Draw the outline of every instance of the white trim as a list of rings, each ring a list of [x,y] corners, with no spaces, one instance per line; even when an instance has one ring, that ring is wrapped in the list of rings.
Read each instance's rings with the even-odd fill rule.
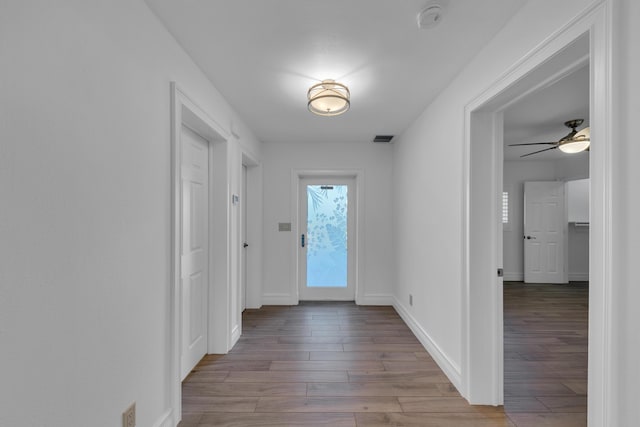
[[[297,297],[295,300],[292,295],[288,293],[268,293],[262,295],[262,305],[298,305]]]
[[[518,273],[514,272],[505,272],[504,275],[503,280],[506,281],[511,281],[520,282],[524,281],[524,274],[521,272]]]
[[[263,268],[263,211],[262,182],[263,171],[262,166],[255,155],[248,150],[242,148],[242,163],[247,169],[246,195],[245,196],[246,202],[250,208],[247,212],[246,237],[249,247],[245,249],[248,251],[246,274],[247,285],[245,301],[246,303],[246,308],[258,309],[262,306]],[[240,261],[242,257],[240,253]]]
[[[484,92],[465,107],[465,135],[463,165],[463,266],[462,311],[463,315],[462,366],[463,395],[477,404],[488,398],[485,393],[476,403],[469,395],[474,371],[483,370],[482,366],[472,366],[475,361],[471,356],[473,349],[471,330],[482,310],[471,311],[472,292],[487,290],[485,286],[478,286],[472,255],[470,240],[472,219],[471,214],[471,162],[472,114],[484,107],[483,111],[500,111],[500,106],[493,101],[508,91],[535,69],[542,66],[565,47],[585,33],[590,36],[591,98],[590,103],[592,138],[598,142],[591,151],[590,158],[591,189],[590,294],[589,327],[588,414],[589,426],[614,426],[616,417],[613,411],[611,380],[613,371],[611,350],[612,328],[612,217],[612,132],[612,24],[611,1],[599,0],[593,2],[566,25],[546,39],[532,51],[526,55]],[[495,335],[498,330],[492,329],[484,332]],[[495,378],[500,374],[495,372],[491,375]],[[480,390],[487,387],[480,384]],[[474,276],[474,286],[470,285]]]
[[[298,267],[299,263],[298,239],[300,235],[299,200],[299,185],[301,179],[309,177],[328,177],[332,176],[345,177],[351,177],[355,178],[356,198],[356,223],[355,238],[356,244],[354,249],[355,265],[355,303],[361,306],[365,293],[363,280],[364,272],[365,247],[364,242],[364,184],[365,178],[363,169],[291,169],[291,195],[292,235],[290,277],[290,305],[297,305],[299,301],[298,281],[299,277]],[[266,305],[265,299],[263,295],[263,301]]]
[[[173,414],[171,409],[169,409],[163,413],[153,425],[153,427],[175,427],[175,424],[172,425],[172,416]]]
[[[195,131],[209,141],[209,152],[211,169],[210,178],[210,273],[208,295],[209,301],[208,352],[227,352],[231,341],[229,327],[230,320],[229,287],[230,261],[230,204],[227,196],[230,192],[228,175],[229,153],[227,146],[228,132],[187,96],[175,82],[170,83],[171,100],[171,190],[170,203],[171,229],[170,258],[169,262],[170,270],[169,311],[168,315],[170,328],[168,353],[169,367],[168,377],[169,399],[169,410],[172,414],[172,424],[177,425],[182,416],[180,361],[181,319],[180,276],[180,254],[181,212],[180,199],[181,185],[180,181],[181,159],[181,131],[183,124]]]
[[[568,278],[569,282],[584,282],[589,281],[589,273],[569,273]]]
[[[465,172],[463,243],[463,265],[462,314],[461,394],[472,404],[499,405],[503,404],[503,344],[502,281],[496,273],[502,264],[502,226],[499,214],[502,188],[500,148],[497,144],[502,141],[502,114],[498,112],[479,112],[466,110],[465,129],[468,142],[468,129],[473,128],[475,132],[473,150],[470,143],[465,146],[465,161],[468,166]],[[483,166],[471,168],[472,161]]]
[[[395,297],[391,294],[367,294],[362,296],[358,303],[359,305],[378,306],[394,306]]]
[[[411,314],[398,299],[394,297],[393,307],[424,347],[455,387],[460,391],[462,384],[461,371],[460,366],[453,361],[436,343],[420,325],[420,324]]]
[[[231,340],[229,348],[231,349],[236,344],[239,339],[241,335],[241,327],[237,324],[232,330],[230,340]]]
[[[504,281],[513,282],[520,282],[524,281],[524,273],[504,272]],[[569,282],[578,281],[589,281],[589,273],[568,273]]]
[[[594,141],[600,141],[590,150],[590,233],[589,254],[590,258],[589,273],[590,286],[589,299],[589,317],[588,424],[592,426],[617,426],[617,416],[613,402],[612,381],[614,370],[612,353],[613,323],[612,291],[613,287],[613,206],[612,201],[613,167],[612,163],[613,141],[613,104],[612,39],[613,23],[612,3],[605,0],[595,13],[590,23],[591,69],[591,81],[590,102],[592,137]]]

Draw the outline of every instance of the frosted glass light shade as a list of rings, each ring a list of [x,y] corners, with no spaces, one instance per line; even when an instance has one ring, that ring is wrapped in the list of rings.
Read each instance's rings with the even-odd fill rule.
[[[350,106],[350,93],[348,88],[344,85],[333,80],[325,80],[320,83],[313,85],[308,91],[308,109],[315,114],[323,116],[333,116],[341,114],[347,111]]]
[[[561,141],[558,147],[563,152],[572,154],[573,153],[577,153],[586,150],[590,145],[590,128],[588,127],[575,134],[572,138],[565,141]]]

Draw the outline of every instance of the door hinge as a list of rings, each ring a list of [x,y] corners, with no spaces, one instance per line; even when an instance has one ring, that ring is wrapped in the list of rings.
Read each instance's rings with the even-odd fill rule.
[[[504,272],[502,268],[498,268],[497,271],[497,275],[498,277],[502,277],[504,276]]]

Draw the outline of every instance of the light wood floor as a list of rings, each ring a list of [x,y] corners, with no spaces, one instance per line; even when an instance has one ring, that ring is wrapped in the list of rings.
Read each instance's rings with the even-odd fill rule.
[[[517,324],[522,323],[527,327],[538,318],[533,307],[523,306],[524,317],[518,321],[506,303],[525,304],[505,295],[506,373],[507,414],[502,407],[470,406],[459,394],[392,308],[356,306],[352,303],[306,303],[293,307],[264,307],[259,310],[246,310],[243,317],[243,335],[231,352],[223,356],[207,356],[183,382],[183,420],[179,427],[244,426],[421,426],[425,427],[554,426],[586,425],[585,417],[575,417],[581,403],[565,399],[583,396],[586,378],[567,377],[561,393],[546,375],[542,381],[531,377],[531,370],[546,367],[571,372],[558,358],[539,359],[550,347],[563,341],[541,333],[540,338],[550,339],[530,342],[526,327],[521,333]],[[571,341],[580,334],[566,336],[568,349],[583,344]],[[522,377],[510,371],[518,368],[519,363],[526,372]],[[564,315],[553,319],[552,325],[567,320]],[[530,368],[527,354],[534,355],[535,366]]]

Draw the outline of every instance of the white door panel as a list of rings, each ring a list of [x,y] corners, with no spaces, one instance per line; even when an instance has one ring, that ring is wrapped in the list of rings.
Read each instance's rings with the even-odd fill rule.
[[[240,258],[241,265],[240,266],[240,303],[241,311],[244,311],[246,307],[247,283],[248,248],[247,235],[247,188],[247,166],[243,165],[242,168],[242,175],[240,201],[241,213],[241,218],[240,231],[241,235],[240,240],[243,246],[241,250],[242,254]]]
[[[208,270],[209,248],[208,220],[209,202],[209,179],[208,142],[189,129],[183,126],[181,134],[182,157],[181,172],[182,189],[181,196],[181,296],[182,301],[181,374],[183,380],[207,352],[207,328],[208,308],[207,295],[209,274]]]
[[[566,223],[566,205],[564,191],[564,183],[557,181],[541,181],[537,182],[525,182],[524,252],[525,256],[525,283],[565,283],[567,275],[565,271]]]

